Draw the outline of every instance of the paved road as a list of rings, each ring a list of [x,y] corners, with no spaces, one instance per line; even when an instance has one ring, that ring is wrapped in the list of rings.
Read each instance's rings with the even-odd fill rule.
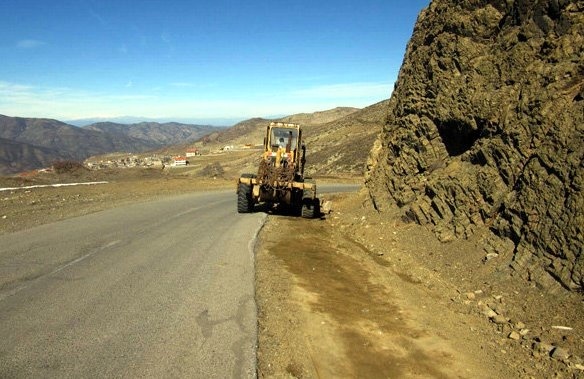
[[[223,191],[188,195],[128,206],[39,227],[26,231],[0,236],[0,377],[163,377],[238,378],[255,376],[256,310],[254,299],[253,242],[266,216],[262,213],[239,215],[235,212],[235,191]]]

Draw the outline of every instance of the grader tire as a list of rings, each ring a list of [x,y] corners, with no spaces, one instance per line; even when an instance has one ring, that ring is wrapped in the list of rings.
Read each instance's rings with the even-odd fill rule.
[[[315,218],[320,216],[320,203],[318,199],[305,198],[303,201],[301,212],[301,216],[304,218]]]
[[[243,183],[238,184],[237,199],[237,209],[238,213],[248,213],[252,212],[253,208],[253,203],[251,186]]]

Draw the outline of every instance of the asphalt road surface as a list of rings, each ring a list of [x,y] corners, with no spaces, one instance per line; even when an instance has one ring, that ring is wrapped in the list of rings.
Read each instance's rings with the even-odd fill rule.
[[[255,377],[257,342],[253,244],[266,216],[262,213],[240,215],[236,213],[235,190],[185,195],[147,203],[136,204],[42,226],[28,230],[0,236],[0,377],[181,377],[204,378]]]

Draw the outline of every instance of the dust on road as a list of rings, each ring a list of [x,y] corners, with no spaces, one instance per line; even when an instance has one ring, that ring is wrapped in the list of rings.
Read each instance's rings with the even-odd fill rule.
[[[259,377],[329,377],[378,378],[430,377],[439,378],[462,377],[492,377],[492,373],[477,364],[477,360],[465,355],[467,351],[455,350],[443,333],[444,329],[435,325],[423,325],[418,311],[429,312],[429,308],[412,306],[417,299],[399,299],[405,293],[396,291],[395,284],[408,287],[414,285],[399,278],[387,278],[382,267],[373,262],[362,246],[338,234],[334,235],[324,221],[276,217],[271,217],[261,234],[261,243],[257,252],[257,293],[259,313]]]

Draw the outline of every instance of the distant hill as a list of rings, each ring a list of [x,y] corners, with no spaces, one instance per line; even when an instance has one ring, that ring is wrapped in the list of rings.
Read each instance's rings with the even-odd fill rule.
[[[72,157],[66,154],[47,148],[32,145],[2,138],[0,138],[0,175],[7,175],[18,172],[26,171],[37,168],[50,166],[53,161],[60,160],[71,159]]]
[[[152,118],[128,116],[123,116],[121,117],[99,118],[89,118],[69,120],[64,120],[65,123],[79,127],[83,127],[94,124],[106,122],[111,122],[119,124],[137,124],[143,122],[148,122],[164,124],[165,123],[175,122],[190,125],[210,125],[220,127],[228,127],[233,125],[242,120],[239,118],[163,118]]]
[[[262,143],[263,139],[263,134],[266,126],[271,120],[260,118],[253,118],[241,122],[229,128],[207,135],[202,141],[206,144],[255,144]]]
[[[128,137],[146,141],[153,143],[153,148],[158,148],[167,145],[171,145],[195,141],[208,134],[224,129],[219,127],[204,125],[183,124],[175,122],[166,123],[148,122],[144,122],[132,124],[122,124],[110,122],[100,122],[85,127],[82,129],[95,131],[104,132],[117,137],[124,138]]]
[[[57,120],[49,119],[25,118],[0,116],[0,137],[14,141],[50,149],[79,160],[83,159],[89,156],[109,151],[141,151],[155,147],[155,143],[130,137],[124,138],[97,131],[87,130],[63,123]]]
[[[90,156],[113,152],[140,152],[156,149],[168,144],[175,144],[179,142],[192,141],[200,138],[205,134],[220,129],[216,127],[192,125],[173,123],[162,124],[154,123],[144,123],[129,125],[106,123],[95,124],[86,128],[80,128],[52,119],[9,117],[0,114],[0,145],[2,149],[0,161],[0,173],[4,174],[13,173],[34,168],[40,168],[48,166],[53,161],[59,159],[83,160]]]

